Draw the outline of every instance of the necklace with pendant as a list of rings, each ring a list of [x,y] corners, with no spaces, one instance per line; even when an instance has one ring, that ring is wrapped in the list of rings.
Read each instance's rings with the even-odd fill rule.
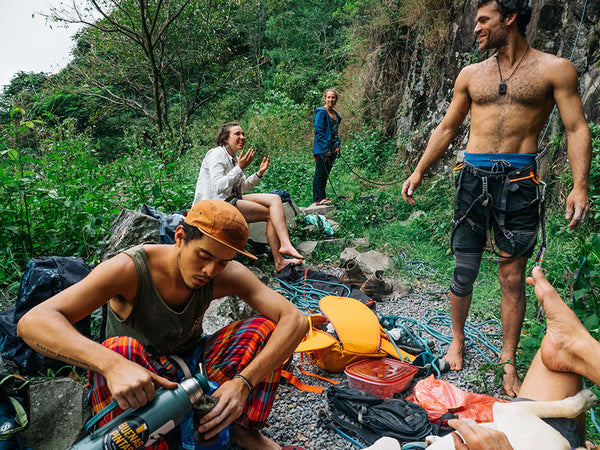
[[[515,67],[509,76],[505,79],[503,79],[499,62],[498,53],[496,53],[495,58],[496,56],[498,70],[500,79],[500,83],[498,89],[499,95],[505,95],[507,92],[507,86],[506,82],[511,78],[518,68],[525,57],[530,47],[529,44],[525,51]]]

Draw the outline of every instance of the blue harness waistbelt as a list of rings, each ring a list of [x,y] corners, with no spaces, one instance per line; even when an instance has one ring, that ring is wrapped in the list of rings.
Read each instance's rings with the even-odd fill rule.
[[[523,168],[535,161],[536,154],[501,153],[488,152],[484,153],[479,153],[465,152],[465,161],[474,166],[483,168],[490,167],[513,168],[518,169]]]

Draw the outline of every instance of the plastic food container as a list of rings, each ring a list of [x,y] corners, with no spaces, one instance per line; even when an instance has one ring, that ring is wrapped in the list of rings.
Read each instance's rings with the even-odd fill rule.
[[[345,372],[348,380],[349,386],[375,395],[381,398],[389,398],[393,397],[394,393],[401,392],[407,389],[411,383],[417,371],[415,367],[410,364],[390,358],[383,358],[381,359],[368,359],[354,363],[346,367]]]

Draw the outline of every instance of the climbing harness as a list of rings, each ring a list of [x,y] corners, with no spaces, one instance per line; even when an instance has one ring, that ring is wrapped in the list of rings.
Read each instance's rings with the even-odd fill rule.
[[[455,196],[459,199],[460,192],[463,188],[462,183],[463,176],[466,171],[481,181],[481,194],[477,197],[460,217],[452,220],[452,231],[450,241],[450,249],[454,252],[453,242],[456,230],[466,220],[472,227],[476,225],[469,217],[470,212],[478,205],[488,209],[486,229],[489,229],[489,221],[492,216],[499,229],[505,238],[510,242],[512,250],[511,256],[507,257],[499,254],[495,249],[494,244],[492,247],[495,254],[498,258],[496,262],[504,262],[521,256],[534,244],[539,231],[541,235],[540,249],[536,258],[536,265],[541,265],[546,250],[545,214],[546,184],[536,172],[534,163],[522,168],[507,173],[503,171],[509,163],[501,160],[488,170],[474,166],[466,161],[455,167],[453,171],[460,171]],[[538,187],[538,195],[533,200],[518,209],[523,210],[537,203],[539,214],[535,232],[527,245],[523,246],[523,250],[515,254],[516,244],[514,234],[505,227],[506,213],[513,213],[519,210],[509,210],[507,204],[508,194],[511,189],[511,184],[531,179]],[[500,199],[493,198],[489,187],[490,181],[495,182],[501,181],[502,185]]]

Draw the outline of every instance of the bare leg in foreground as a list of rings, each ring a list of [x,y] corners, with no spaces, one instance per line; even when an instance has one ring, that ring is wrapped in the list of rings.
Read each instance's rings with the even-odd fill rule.
[[[564,303],[556,291],[545,278],[541,269],[537,267],[532,270],[532,275],[527,279],[527,283],[535,286],[535,293],[547,316],[547,330],[538,353],[543,366],[554,372],[561,372],[569,375],[576,374],[582,376],[600,386],[600,343],[592,337],[569,306]],[[543,384],[533,380],[533,386],[529,386],[530,374],[533,366],[533,362],[523,383],[523,389],[527,388],[527,392],[522,392],[522,396],[536,388],[535,384]],[[545,398],[533,398],[537,400],[545,400]]]
[[[528,284],[535,286],[535,295],[547,314],[547,330],[540,347],[527,372],[520,391],[520,397],[538,401],[551,401],[560,400],[577,394],[581,388],[583,375],[598,385],[600,381],[600,343],[591,336],[574,313],[562,300],[556,291],[545,278],[541,268],[535,266],[530,277],[526,280]],[[513,449],[503,433],[483,427],[468,419],[450,420],[449,425],[458,430],[464,438],[462,440],[454,433],[455,448]],[[594,445],[586,441],[586,448],[594,450]]]

